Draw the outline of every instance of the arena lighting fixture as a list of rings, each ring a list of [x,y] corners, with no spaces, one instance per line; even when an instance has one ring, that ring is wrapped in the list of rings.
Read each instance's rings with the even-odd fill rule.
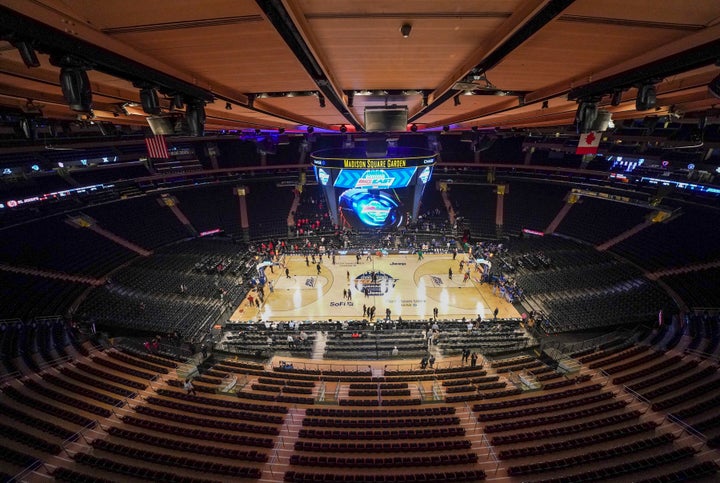
[[[427,107],[428,105],[429,99],[429,95],[428,93],[423,91],[422,96],[422,103],[421,101],[422,107]]]
[[[644,111],[649,110],[655,107],[656,103],[656,89],[654,83],[643,83],[638,89],[636,101],[636,110],[640,111]]]
[[[541,109],[548,109],[549,107],[549,102],[548,100],[544,100],[542,104]]]
[[[413,133],[417,132],[418,128],[416,124],[412,124],[410,129]]]
[[[611,106],[617,106],[622,102],[622,98],[623,90],[621,89],[617,89],[615,90],[614,90],[611,96]]]
[[[585,133],[589,132],[598,114],[597,101],[593,99],[594,100],[581,101],[578,106],[575,119],[578,132],[581,133]]]
[[[308,134],[310,134],[314,133],[314,127],[312,126],[308,126],[307,131]]]
[[[150,87],[140,89],[140,98],[142,107],[144,112],[151,115],[157,115],[161,113],[161,108],[157,92],[154,88]]]
[[[279,129],[278,127],[278,132],[279,134],[283,134],[285,132],[285,128],[281,127]]]
[[[708,89],[711,94],[716,97],[720,98],[720,75],[719,75],[713,79],[708,85]]]
[[[232,110],[232,106],[230,102],[226,102],[225,109],[229,111],[230,110]]]
[[[186,114],[186,119],[190,136],[198,137],[203,135],[206,118],[204,101],[197,99],[187,103]]]
[[[400,28],[400,33],[402,34],[403,38],[408,38],[410,35],[412,29],[412,25],[408,23],[404,23]]]
[[[62,67],[60,71],[60,82],[63,95],[70,108],[75,111],[82,112],[89,112],[92,108],[92,92],[89,79],[85,68],[80,66]]]
[[[171,107],[170,105],[171,110],[180,109],[182,109],[184,105],[183,97],[179,94],[174,94],[171,100]]]
[[[35,51],[33,47],[29,42],[21,41],[12,41],[11,43],[18,51],[24,64],[25,64],[27,68],[39,67],[40,63],[38,59]]]
[[[444,125],[442,128],[443,132],[447,133],[448,131],[449,133],[450,127],[448,125]]]
[[[353,91],[349,91],[347,94],[347,106],[350,108],[354,107],[354,100],[355,92]]]
[[[454,106],[456,106],[456,107],[461,105],[460,97],[459,93],[458,95],[454,96]]]
[[[325,108],[326,106],[326,102],[324,94],[318,93],[318,97],[319,105],[320,108]]]
[[[342,124],[340,128],[340,132],[344,134],[345,133],[347,132],[347,128],[346,125]]]
[[[262,129],[256,128],[254,131],[255,135],[258,136],[260,135],[262,131],[260,130]]]

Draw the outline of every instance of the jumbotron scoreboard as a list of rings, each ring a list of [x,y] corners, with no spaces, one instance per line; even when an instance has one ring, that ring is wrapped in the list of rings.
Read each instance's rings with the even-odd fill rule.
[[[420,207],[420,201],[425,187],[431,179],[433,168],[437,160],[437,154],[431,150],[419,148],[389,148],[387,157],[371,157],[364,153],[349,149],[333,149],[317,151],[311,155],[315,177],[325,194],[327,201],[329,213],[334,223],[340,225],[348,225],[357,229],[398,227],[410,221],[416,221]]]

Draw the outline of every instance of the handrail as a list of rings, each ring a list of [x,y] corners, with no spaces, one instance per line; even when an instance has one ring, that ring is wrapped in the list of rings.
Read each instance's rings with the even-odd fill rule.
[[[645,397],[633,390],[629,387],[627,385],[623,385],[624,390],[633,397],[633,398],[642,403],[647,404],[647,407],[643,413],[644,414],[650,409],[652,405],[652,401],[651,401]]]
[[[48,369],[53,369],[57,365],[61,363],[70,362],[74,360],[73,356],[68,355],[66,356],[62,356],[40,364],[38,364],[38,368],[36,372],[43,372]]]
[[[4,385],[7,382],[14,379],[18,379],[24,375],[19,371],[15,371],[7,374],[0,375],[0,385]]]
[[[421,401],[423,401],[427,400],[426,394],[422,384],[421,381],[417,381],[417,387],[419,394],[420,392]]]
[[[38,458],[38,459],[20,471],[19,473],[15,474],[13,478],[8,481],[22,481],[25,476],[35,471],[38,467],[42,466],[45,467],[45,462]]]
[[[720,355],[716,355],[713,353],[708,353],[704,352],[694,349],[685,349],[683,353],[687,354],[702,358],[702,359],[714,362],[720,362]]]
[[[85,437],[85,432],[91,430],[96,426],[100,427],[104,432],[105,430],[102,426],[98,420],[94,420],[84,426],[67,438],[60,443],[61,446],[65,452],[69,456],[66,446],[73,443],[77,441],[78,437],[80,437],[84,440],[86,444],[90,444]]]
[[[496,466],[495,471],[496,475],[501,463],[494,450],[492,446],[484,433],[483,433],[481,438],[481,442],[488,448],[488,458],[491,458],[495,462]]]
[[[687,432],[692,436],[700,440],[702,446],[707,443],[707,436],[700,432],[690,425],[684,422],[684,421],[670,413],[671,414],[667,414],[666,419],[680,426]]]

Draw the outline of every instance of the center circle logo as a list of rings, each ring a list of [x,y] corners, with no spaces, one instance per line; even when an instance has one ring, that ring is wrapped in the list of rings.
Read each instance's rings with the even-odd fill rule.
[[[356,290],[369,296],[381,296],[387,294],[390,290],[394,288],[398,279],[386,273],[378,271],[367,271],[355,277],[353,283]]]

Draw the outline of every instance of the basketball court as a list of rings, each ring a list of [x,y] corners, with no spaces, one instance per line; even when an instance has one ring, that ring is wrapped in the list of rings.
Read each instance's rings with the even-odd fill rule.
[[[330,257],[323,256],[318,274],[317,263],[307,262],[304,256],[288,256],[283,260],[284,266],[267,267],[264,271],[274,290],[265,289],[265,302],[259,309],[245,300],[230,317],[231,322],[270,320],[276,321],[295,320],[357,320],[363,318],[363,305],[376,307],[376,319],[385,318],[386,309],[390,309],[392,318],[402,317],[407,320],[431,318],[434,308],[438,309],[438,319],[474,319],[480,314],[484,319],[493,318],[493,311],[498,308],[498,318],[515,318],[520,316],[516,309],[504,299],[494,294],[490,285],[479,283],[482,267],[477,268],[475,264],[470,265],[469,279],[465,280],[467,269],[467,257],[459,254],[454,261],[451,254],[425,255],[420,261],[417,255],[362,255],[358,263],[355,254],[336,255],[334,265]],[[452,279],[448,276],[450,268],[453,272]],[[460,261],[466,266],[460,271]],[[343,295],[350,291],[350,299]],[[257,298],[257,293],[251,292],[252,297]],[[285,267],[289,272],[289,278],[285,273]]]

